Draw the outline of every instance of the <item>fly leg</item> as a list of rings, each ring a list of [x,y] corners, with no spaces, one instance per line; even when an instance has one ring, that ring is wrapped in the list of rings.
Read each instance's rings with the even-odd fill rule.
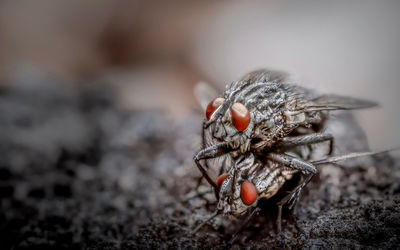
[[[225,157],[223,160],[219,169],[219,173],[217,174],[221,175],[225,172],[224,171],[226,168],[227,161],[228,157]]]
[[[208,217],[195,228],[191,231],[192,234],[196,233],[198,231],[205,225],[214,218],[220,214],[221,214],[221,210],[216,210],[215,212]]]
[[[266,157],[271,160],[279,163],[287,167],[293,168],[299,170],[308,175],[304,181],[300,184],[290,193],[283,198],[278,204],[278,208],[277,227],[278,232],[281,236],[282,228],[281,223],[282,217],[282,211],[283,205],[289,204],[289,209],[292,209],[299,199],[301,194],[302,189],[308,184],[313,176],[317,173],[317,169],[314,165],[299,158],[284,154],[279,154],[271,153]]]
[[[329,141],[329,150],[328,155],[331,155],[333,151],[334,142],[334,138],[331,134],[327,133],[311,133],[313,134],[301,135],[302,136],[287,137],[283,138],[281,142],[280,141],[279,146],[286,147],[292,147],[306,145],[317,143],[325,141]]]
[[[316,167],[312,164],[299,158],[285,154],[269,153],[266,157],[271,160],[281,164],[287,167],[302,171],[304,173],[310,173],[314,174],[318,173]]]
[[[195,188],[196,192],[195,194],[189,195],[180,201],[183,203],[189,202],[189,201],[194,199],[199,198],[203,200],[209,204],[212,202],[208,199],[207,199],[206,195],[213,192],[212,190],[208,189],[204,191],[201,191],[200,188],[201,183],[204,177],[203,175],[199,177],[196,177],[197,183]],[[225,157],[222,162],[219,168],[219,172],[218,174],[219,176],[223,174],[224,170],[226,167],[227,161],[227,157]]]
[[[202,148],[205,149],[209,146],[208,145],[206,137],[206,129],[202,129],[202,135],[201,133],[202,141]],[[219,167],[219,168],[218,172],[220,176],[223,172],[225,168],[227,158],[224,158],[223,162],[222,163]],[[202,175],[197,181],[196,189],[200,186],[201,182],[204,177],[204,175]],[[205,169],[208,170],[209,168],[208,162],[206,159],[204,162]],[[203,128],[205,123],[206,122],[203,122]],[[211,158],[213,158],[212,156]]]
[[[283,206],[287,204],[289,209],[292,209],[296,204],[300,197],[302,189],[309,183],[314,175],[315,174],[309,174],[302,183],[301,183],[293,190],[280,201],[278,203],[278,208],[277,227],[278,233],[281,234],[282,230],[281,220],[282,218],[282,210]]]
[[[203,149],[207,148],[206,134],[206,130],[204,129],[202,129],[201,137],[202,141],[202,147]],[[197,190],[201,184],[202,181],[204,177],[204,175],[203,175],[199,177],[198,176],[196,187]],[[206,161],[204,161],[204,165],[206,170],[208,170],[209,169],[208,162]],[[206,122],[203,122],[203,126],[204,128],[204,123]]]
[[[206,129],[202,129],[202,148],[204,149],[208,147],[209,146],[209,142],[207,142],[206,133],[207,130]],[[224,158],[222,163],[219,167],[219,168],[218,172],[220,176],[222,174],[224,170],[226,165],[227,158],[228,157]],[[205,160],[204,163],[206,169],[208,170],[209,168],[208,161]],[[203,128],[205,123],[206,122],[203,122]],[[201,182],[202,177],[203,178],[202,176],[199,182]]]
[[[259,213],[261,209],[258,207],[256,207],[246,218],[242,223],[242,225],[240,227],[234,234],[228,243],[229,246],[231,246],[234,242],[238,236],[240,232],[244,229],[251,219],[255,215]]]
[[[211,204],[213,202],[208,195],[214,193],[212,189],[208,189],[206,190],[201,190],[203,191],[196,190],[194,194],[193,193],[189,193],[185,195],[186,196],[179,200],[179,202],[183,204],[191,202],[192,200],[199,199],[203,200],[206,204],[207,205]]]
[[[202,148],[204,149],[208,147],[207,141],[206,138],[206,129],[202,129]],[[206,161],[204,161],[204,164],[207,170],[209,169],[208,162]],[[203,122],[203,126],[204,128],[205,121]]]
[[[200,161],[212,158],[215,158],[225,154],[231,151],[231,149],[228,145],[227,143],[220,143],[222,144],[218,144],[210,146],[197,152],[194,158],[195,163],[204,177],[214,189],[217,198],[218,196],[216,183],[211,178],[208,174],[206,169],[201,165]]]

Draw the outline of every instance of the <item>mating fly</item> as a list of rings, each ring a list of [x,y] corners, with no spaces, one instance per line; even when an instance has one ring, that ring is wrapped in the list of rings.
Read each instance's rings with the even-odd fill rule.
[[[328,111],[357,109],[373,107],[375,103],[358,99],[333,95],[316,95],[310,90],[286,83],[286,75],[280,72],[264,70],[259,70],[250,73],[227,87],[222,96],[213,99],[206,107],[206,118],[203,124],[203,147],[194,157],[195,163],[208,183],[212,186],[218,201],[217,210],[209,219],[220,214],[239,216],[248,213],[247,223],[253,215],[259,211],[258,202],[262,199],[269,199],[277,194],[284,184],[296,174],[301,174],[305,177],[295,188],[278,203],[279,212],[277,223],[278,231],[281,232],[281,220],[282,206],[287,205],[291,209],[298,200],[302,190],[317,172],[316,165],[331,163],[350,158],[376,154],[376,152],[363,152],[353,153],[341,156],[332,156],[319,160],[310,160],[310,145],[321,142],[328,141],[330,145],[329,156],[332,152],[334,139],[332,135],[323,131]],[[217,158],[223,156],[231,159],[231,164],[220,166],[220,175],[215,181],[208,173],[207,159]]]

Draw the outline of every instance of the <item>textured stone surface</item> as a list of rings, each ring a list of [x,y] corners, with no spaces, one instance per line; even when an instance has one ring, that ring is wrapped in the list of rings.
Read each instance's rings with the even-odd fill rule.
[[[199,148],[201,116],[192,116],[177,125],[160,112],[142,111],[127,113],[116,108],[112,98],[98,91],[90,90],[79,92],[53,87],[33,82],[30,86],[21,85],[0,92],[0,181],[1,211],[0,244],[3,249],[25,249],[35,247],[42,249],[77,249],[224,248],[232,233],[241,223],[238,219],[218,217],[193,236],[190,231],[212,212],[214,204],[199,198],[188,199],[195,194],[196,179],[200,174],[192,162],[193,153]],[[233,248],[247,247],[257,249],[290,247],[311,249],[326,248],[396,248],[400,243],[400,173],[399,162],[384,154],[370,159],[363,159],[341,164],[349,167],[321,166],[319,176],[310,183],[297,207],[294,217],[286,216],[283,221],[285,236],[279,241],[275,231],[275,208],[271,201],[261,215],[253,219],[240,235]],[[336,152],[343,153],[353,150],[362,150],[366,148],[364,135],[348,114],[337,114],[329,129],[337,135]],[[208,185],[201,185],[197,191],[202,192],[209,190]],[[213,201],[212,195],[205,196]]]

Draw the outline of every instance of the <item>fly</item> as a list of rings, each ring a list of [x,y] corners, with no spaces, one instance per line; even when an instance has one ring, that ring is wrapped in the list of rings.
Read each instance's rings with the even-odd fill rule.
[[[278,203],[279,212],[277,220],[278,232],[281,232],[281,220],[282,208],[285,204],[290,208],[294,207],[300,196],[302,190],[317,172],[317,165],[331,163],[351,158],[376,154],[378,152],[360,152],[339,156],[332,156],[319,160],[308,160],[310,152],[304,150],[307,146],[321,142],[328,141],[330,145],[328,155],[332,154],[334,139],[332,135],[323,131],[328,112],[334,110],[348,110],[374,107],[376,103],[359,99],[334,95],[316,95],[310,90],[286,83],[286,75],[280,72],[264,70],[259,70],[250,73],[228,86],[222,95],[212,100],[205,109],[205,119],[202,132],[203,148],[195,154],[194,159],[196,165],[208,183],[212,186],[218,201],[217,209],[210,219],[220,214],[237,216],[245,214],[250,214],[243,224],[247,223],[253,215],[259,212],[258,201],[271,198],[296,174],[301,174],[305,177],[293,190]],[[220,175],[216,180],[212,179],[208,173],[207,159],[216,158],[223,156],[231,159],[229,166],[222,165],[219,170]],[[196,227],[196,232],[204,223]]]

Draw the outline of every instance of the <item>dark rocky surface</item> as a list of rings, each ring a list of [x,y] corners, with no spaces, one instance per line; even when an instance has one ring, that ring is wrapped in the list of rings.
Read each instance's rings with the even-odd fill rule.
[[[0,194],[1,198],[0,231],[0,244],[2,249],[160,249],[225,248],[231,234],[241,224],[238,219],[218,217],[195,234],[189,234],[191,230],[213,211],[213,204],[199,198],[189,198],[195,194],[196,179],[200,174],[192,161],[193,154],[199,148],[201,116],[194,115],[179,123],[175,122],[160,112],[147,111],[125,112],[118,109],[110,96],[105,95],[106,91],[86,90],[82,91],[53,87],[39,82],[2,90],[0,94]],[[283,221],[284,238],[279,241],[275,231],[274,210],[264,212],[249,223],[232,248],[266,249],[283,247],[313,249],[325,248],[334,249],[381,248],[386,249],[397,248],[400,244],[400,173],[399,162],[385,153],[376,157],[343,163],[344,167],[329,165],[320,167],[320,174],[309,185],[296,209],[294,217],[286,216]],[[337,132],[336,153],[343,153],[367,148],[364,135],[349,115],[337,114],[332,119],[331,128]],[[198,192],[209,191],[208,185],[201,185]]]

